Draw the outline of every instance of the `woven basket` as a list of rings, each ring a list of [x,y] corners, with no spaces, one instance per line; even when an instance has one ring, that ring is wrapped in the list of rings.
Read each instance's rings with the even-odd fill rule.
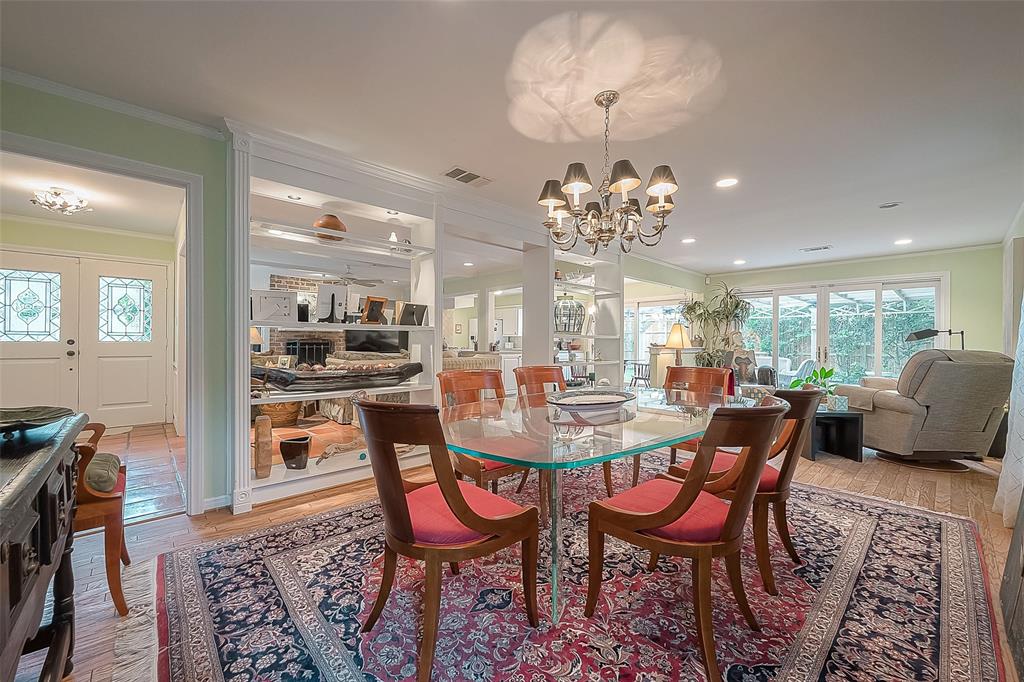
[[[261,414],[270,417],[272,428],[287,427],[294,426],[297,424],[303,403],[300,400],[296,402],[290,402],[263,404],[259,406]]]

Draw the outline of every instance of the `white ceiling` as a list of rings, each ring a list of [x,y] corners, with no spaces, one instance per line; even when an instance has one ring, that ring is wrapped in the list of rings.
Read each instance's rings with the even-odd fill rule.
[[[0,152],[0,210],[5,214],[63,222],[73,225],[84,225],[173,238],[185,194],[184,189],[5,152]],[[88,201],[93,211],[80,212],[72,216],[61,215],[29,203],[35,191],[55,186],[73,191]]]
[[[130,2],[5,3],[0,58],[6,67],[210,125],[227,117],[305,137],[366,160],[435,179],[455,164],[494,180],[469,192],[542,215],[534,202],[544,179],[561,176],[568,161],[584,160],[596,179],[601,162],[600,113],[589,102],[598,88],[617,87],[624,99],[612,112],[612,158],[629,157],[644,176],[658,163],[671,163],[680,186],[666,241],[646,253],[704,272],[730,271],[739,257],[753,268],[999,242],[1012,221],[1024,193],[1024,3],[764,3],[596,3],[466,2],[233,3]],[[721,176],[737,176],[741,183],[728,191],[712,187]],[[797,249],[824,244],[835,247],[820,254],[802,254]],[[903,201],[898,209],[880,211],[879,203]],[[893,247],[896,238],[912,238],[910,247]]]

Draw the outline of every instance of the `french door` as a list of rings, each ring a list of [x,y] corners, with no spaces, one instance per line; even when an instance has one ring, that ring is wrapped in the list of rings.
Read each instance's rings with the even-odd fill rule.
[[[103,422],[109,427],[166,422],[168,361],[167,348],[167,270],[166,266],[8,251],[0,251],[0,405],[7,407],[38,405],[62,406],[87,413],[92,421]]]
[[[743,297],[752,304],[753,311],[744,328],[745,347],[755,350],[759,364],[770,364],[777,369],[780,385],[787,386],[795,379],[804,377],[817,367],[828,367],[835,370],[834,380],[841,383],[855,383],[865,376],[897,376],[908,358],[916,351],[936,345],[944,346],[947,340],[941,337],[915,342],[905,341],[908,333],[922,329],[944,327],[946,317],[941,296],[941,280],[925,278],[920,280],[857,282],[806,287],[782,287],[770,290],[744,292]]]

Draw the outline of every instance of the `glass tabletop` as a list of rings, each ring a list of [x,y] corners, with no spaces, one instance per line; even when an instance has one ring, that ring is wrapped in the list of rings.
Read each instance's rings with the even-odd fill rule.
[[[743,398],[675,389],[602,387],[595,389],[570,390],[560,394],[535,394],[494,399],[443,408],[441,414],[445,437],[451,450],[477,458],[539,469],[567,469],[591,465],[661,448],[702,435],[714,411],[720,407],[754,407],[761,403],[762,398]],[[595,392],[622,394],[618,404],[554,404],[562,401],[589,400],[573,396]]]

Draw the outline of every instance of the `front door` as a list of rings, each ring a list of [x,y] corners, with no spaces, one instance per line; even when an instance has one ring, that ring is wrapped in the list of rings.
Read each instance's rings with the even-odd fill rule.
[[[0,251],[0,407],[15,407],[46,405],[79,409],[78,352],[78,301],[79,259],[8,251]]]
[[[88,413],[91,419],[114,427],[166,422],[168,361],[167,348],[167,268],[163,266],[102,260],[82,259],[80,272],[81,328],[80,397],[82,410]]]

